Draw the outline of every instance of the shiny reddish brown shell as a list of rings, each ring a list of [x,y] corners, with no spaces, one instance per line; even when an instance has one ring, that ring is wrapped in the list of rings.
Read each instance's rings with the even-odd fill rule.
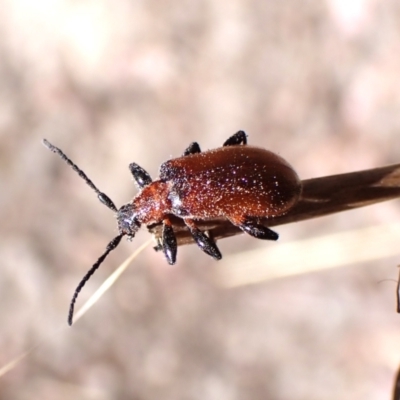
[[[283,214],[296,203],[301,192],[301,182],[293,168],[281,157],[265,149],[246,145],[223,147],[170,160],[162,164],[160,171],[160,180],[169,184],[169,193],[168,197],[172,205],[172,213],[178,216],[199,219],[212,218],[220,216],[224,216],[237,223],[244,217],[271,217]]]

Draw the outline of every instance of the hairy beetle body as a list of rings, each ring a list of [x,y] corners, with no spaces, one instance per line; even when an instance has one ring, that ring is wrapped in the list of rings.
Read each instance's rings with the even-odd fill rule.
[[[258,147],[237,145],[239,146],[228,146],[167,161],[160,167],[160,181],[168,183],[169,187],[168,198],[171,204],[170,213],[183,218],[188,217],[196,219],[203,219],[221,216],[236,221],[242,217],[271,217],[283,214],[297,201],[301,188],[300,181],[295,171],[284,159],[269,151]]]

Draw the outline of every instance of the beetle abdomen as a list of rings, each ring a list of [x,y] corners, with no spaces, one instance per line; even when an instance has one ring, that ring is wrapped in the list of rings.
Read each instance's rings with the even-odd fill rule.
[[[261,217],[270,217],[283,214],[296,202],[301,191],[301,183],[295,171],[285,160],[273,153],[262,148],[247,146],[228,146],[167,161],[160,168],[160,179],[169,183],[170,187],[170,198],[174,213],[182,217],[189,216],[193,218],[211,218],[219,216],[233,217],[239,215]]]

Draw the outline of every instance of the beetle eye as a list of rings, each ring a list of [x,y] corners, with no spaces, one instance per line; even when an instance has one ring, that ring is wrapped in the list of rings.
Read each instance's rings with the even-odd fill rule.
[[[135,210],[133,206],[128,204],[121,207],[118,212],[117,215],[118,226],[120,233],[123,233],[131,237],[133,237],[141,225],[138,219],[137,219]]]

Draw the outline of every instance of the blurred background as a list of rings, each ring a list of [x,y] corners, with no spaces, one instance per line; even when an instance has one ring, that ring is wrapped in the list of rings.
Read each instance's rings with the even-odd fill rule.
[[[127,166],[134,160],[156,178],[161,162],[181,154],[190,142],[198,141],[203,149],[216,148],[240,128],[249,134],[249,143],[273,150],[289,161],[303,179],[400,163],[400,3],[396,0],[221,1],[197,0],[168,1],[140,0],[53,1],[0,0],[0,291],[0,367],[37,344],[41,345],[0,380],[0,399],[189,399],[210,400],[267,399],[348,400],[390,399],[394,376],[400,363],[400,317],[395,311],[395,295],[400,257],[400,233],[394,229],[391,244],[381,235],[388,223],[400,223],[400,202],[394,201],[310,221],[277,227],[281,240],[270,244],[241,235],[218,242],[225,259],[218,264],[194,246],[179,247],[177,264],[171,268],[162,256],[148,247],[110,291],[71,329],[66,324],[69,302],[77,284],[117,232],[114,216],[74,172],[40,143],[43,137],[63,149],[118,206],[128,202],[136,192]],[[282,271],[295,265],[300,272],[312,255],[319,271],[247,283],[245,268],[234,286],[223,284],[236,260],[251,259],[251,268],[264,272],[271,268],[268,253],[294,243],[300,245],[295,252],[284,251],[279,260]],[[82,304],[104,279],[150,235],[143,228],[131,244],[124,240],[85,287],[77,303]],[[336,239],[354,231],[356,247],[347,248],[342,264],[326,269],[337,252]],[[353,257],[367,250],[386,249],[381,256],[355,263]],[[316,240],[331,236],[332,247],[319,248]],[[376,235],[366,241],[361,232],[376,226]]]

